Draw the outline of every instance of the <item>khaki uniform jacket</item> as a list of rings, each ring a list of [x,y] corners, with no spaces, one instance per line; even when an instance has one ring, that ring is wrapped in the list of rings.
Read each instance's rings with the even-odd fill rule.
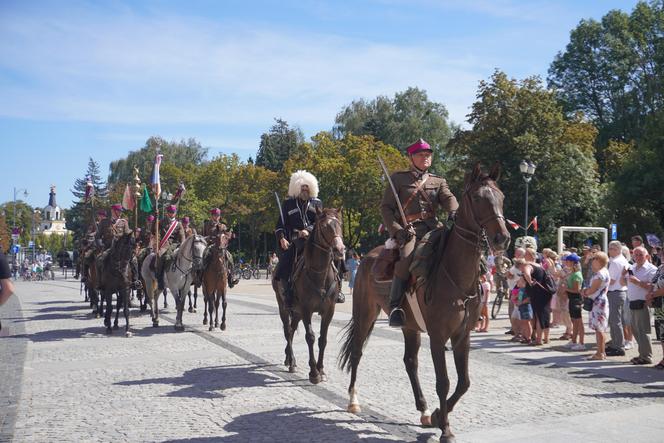
[[[197,231],[192,227],[190,226],[186,228],[183,227],[185,239],[193,235],[197,235]]]
[[[113,220],[106,218],[98,223],[97,230],[95,234],[95,240],[101,239],[105,248],[109,248],[111,246],[113,239],[123,235],[131,233],[128,222],[125,218],[120,218]]]
[[[184,234],[184,230],[180,222],[177,220],[177,224],[173,232],[164,247],[173,246],[173,250],[184,242],[185,238]],[[159,239],[160,243],[162,241],[171,224],[171,219],[165,217],[160,221],[159,228],[160,234]]]
[[[417,238],[421,238],[424,234],[440,225],[436,215],[439,208],[449,213],[458,209],[458,203],[455,197],[449,189],[446,180],[439,176],[429,173],[421,174],[417,171],[412,169],[407,171],[396,172],[391,177],[408,222],[412,224],[415,229]],[[383,196],[381,207],[381,213],[384,225],[392,238],[398,231],[405,228],[393,192],[388,184]]]
[[[202,235],[209,241],[212,236],[218,235],[217,229],[217,225],[220,225],[221,232],[226,232],[227,228],[226,224],[221,221],[217,222],[213,220],[209,219],[204,222],[203,231]]]

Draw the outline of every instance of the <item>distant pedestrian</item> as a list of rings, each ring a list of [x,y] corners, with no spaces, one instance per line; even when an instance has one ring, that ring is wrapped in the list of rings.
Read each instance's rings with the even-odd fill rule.
[[[350,258],[346,262],[346,267],[349,273],[349,291],[352,296],[354,285],[355,279],[358,267],[360,262],[358,254],[354,251],[353,251]]]

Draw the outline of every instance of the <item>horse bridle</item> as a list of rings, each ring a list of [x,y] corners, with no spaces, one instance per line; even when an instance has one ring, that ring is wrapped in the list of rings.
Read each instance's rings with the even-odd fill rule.
[[[321,231],[324,230],[318,226],[315,227],[319,229],[314,229],[315,234],[312,240],[312,244],[319,249],[324,251],[330,253],[337,238],[342,239],[341,235],[334,235],[330,242]],[[319,220],[316,224],[319,225],[324,220],[331,220],[335,222],[340,226],[342,222],[335,216],[326,215],[324,218]],[[324,266],[321,271],[314,270],[316,269],[309,268],[312,272],[320,274],[327,271],[329,264],[332,260],[332,255],[331,253],[328,261],[328,265]],[[321,236],[325,243],[326,244],[321,244],[318,240]]]
[[[478,249],[479,249],[480,240],[486,237],[486,226],[488,222],[495,220],[501,220],[505,221],[505,216],[501,213],[494,213],[478,221],[475,212],[469,193],[470,191],[470,186],[467,186],[464,190],[462,196],[464,203],[466,203],[471,212],[471,218],[478,229],[477,232],[467,228],[455,222],[453,231],[456,232],[458,237],[464,241],[471,244]],[[461,232],[457,232],[457,230],[468,233],[474,237],[475,241],[472,241],[461,235]],[[490,190],[500,192],[499,190],[487,184]]]
[[[191,243],[191,252],[192,258],[190,259],[183,255],[180,258],[189,262],[192,263],[192,265],[189,269],[185,271],[186,270],[181,269],[176,260],[175,267],[179,270],[185,275],[190,273],[193,268],[193,265],[196,259],[199,258],[202,260],[202,256],[198,257],[194,256],[194,244],[203,242],[202,237],[197,234],[194,238]]]

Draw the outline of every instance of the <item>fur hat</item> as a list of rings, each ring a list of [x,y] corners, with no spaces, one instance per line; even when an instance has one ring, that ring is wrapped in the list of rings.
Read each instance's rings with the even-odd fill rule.
[[[288,197],[296,197],[300,195],[302,185],[308,185],[309,189],[309,193],[311,197],[315,198],[318,196],[319,188],[317,179],[310,173],[304,170],[298,170],[291,175],[290,182],[288,190]]]

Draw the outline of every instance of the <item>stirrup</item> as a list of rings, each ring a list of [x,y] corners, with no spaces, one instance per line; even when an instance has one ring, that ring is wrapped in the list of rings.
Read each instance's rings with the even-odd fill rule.
[[[337,294],[335,303],[338,304],[344,303],[346,299],[344,294],[342,293],[344,292],[339,291]]]
[[[398,307],[391,310],[389,317],[389,326],[391,327],[400,328],[404,326],[405,320],[405,314],[404,310]]]

